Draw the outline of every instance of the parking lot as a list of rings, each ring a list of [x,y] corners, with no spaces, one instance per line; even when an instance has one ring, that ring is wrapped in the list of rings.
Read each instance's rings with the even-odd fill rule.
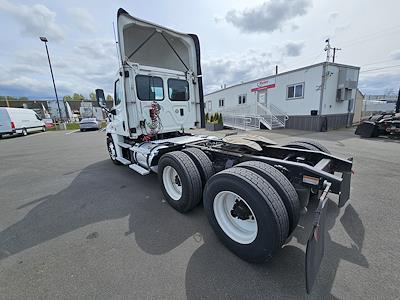
[[[330,196],[327,225],[328,229],[325,256],[311,296],[306,294],[304,280],[304,256],[309,227],[313,216],[309,213],[304,216],[290,241],[271,261],[261,265],[252,265],[237,258],[219,242],[211,229],[201,206],[186,215],[179,214],[164,201],[155,175],[141,176],[128,168],[112,164],[105,148],[105,132],[87,132],[81,133],[49,132],[0,140],[0,299],[23,298],[128,298],[132,299],[155,298],[171,299],[226,298],[236,299],[286,298],[393,299],[399,297],[400,269],[400,195],[400,141],[385,139],[360,139],[351,128],[324,133],[314,133],[290,130],[262,131],[262,134],[280,143],[303,138],[317,139],[335,154],[344,157],[354,156],[354,172],[350,202],[340,211],[336,205],[337,196]]]

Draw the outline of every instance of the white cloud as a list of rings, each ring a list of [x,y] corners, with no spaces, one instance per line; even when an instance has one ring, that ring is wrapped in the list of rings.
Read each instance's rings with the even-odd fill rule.
[[[95,20],[93,16],[86,10],[82,8],[78,7],[77,7],[70,9],[70,13],[72,17],[75,24],[76,25],[81,29],[90,32],[94,32],[96,27],[95,26]]]
[[[246,50],[246,52],[239,54],[228,53],[224,56],[217,58],[207,59],[207,58],[202,61],[202,65],[204,77],[205,93],[209,93],[218,89],[224,84],[229,85],[240,83],[242,81],[247,81],[270,75],[272,73],[273,67],[277,62],[270,58],[271,54],[261,51],[253,49]]]
[[[299,16],[305,15],[311,6],[311,0],[276,0],[268,2],[265,2],[260,5],[250,8],[245,9],[242,11],[232,10],[227,13],[225,17],[225,20],[244,32],[256,32],[260,33],[271,32],[281,28],[288,21]]]
[[[328,16],[328,20],[329,22],[333,22],[334,20],[338,18],[339,14],[339,12],[335,11],[331,12],[330,12]]]
[[[397,92],[398,89],[400,74],[399,72],[391,72],[389,73],[384,73],[373,75],[361,75],[359,81],[359,88],[364,94],[377,95],[382,94],[386,91],[395,88]]]
[[[290,42],[286,44],[284,48],[285,49],[285,53],[287,56],[294,57],[300,56],[301,53],[304,46],[304,43],[302,42]]]
[[[45,36],[49,39],[56,40],[60,40],[64,38],[64,32],[62,29],[57,23],[55,19],[56,17],[56,13],[45,6],[41,4],[35,4],[31,6],[19,4],[15,4],[9,1],[5,0],[0,0],[0,10],[7,12],[13,16],[19,23],[22,27],[22,33],[25,35],[37,38],[40,36]]]
[[[52,65],[59,97],[76,92],[81,93],[88,97],[89,93],[98,88],[102,88],[107,91],[111,91],[116,70],[118,65],[115,53],[115,46],[112,40],[95,39],[78,42],[76,46],[70,49],[61,55],[56,55],[56,52],[52,57]],[[47,58],[45,51],[33,50],[16,51],[8,65],[0,67],[0,88],[3,92],[12,91],[17,95],[38,96],[48,95],[53,96],[53,90]]]
[[[394,60],[400,60],[400,50],[396,50],[390,53],[390,57]]]

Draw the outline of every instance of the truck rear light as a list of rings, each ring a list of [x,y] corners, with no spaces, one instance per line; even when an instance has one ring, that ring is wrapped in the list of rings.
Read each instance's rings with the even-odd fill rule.
[[[15,129],[15,125],[14,122],[11,122],[11,128],[14,129]]]

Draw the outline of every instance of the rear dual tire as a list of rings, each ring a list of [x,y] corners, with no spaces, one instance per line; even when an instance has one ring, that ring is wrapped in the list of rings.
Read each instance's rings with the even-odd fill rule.
[[[331,154],[331,152],[323,145],[316,141],[312,140],[301,140],[297,141],[290,142],[287,144],[283,146],[285,147],[301,149],[316,151],[320,151],[329,154]]]
[[[200,174],[200,175],[202,182],[202,187],[204,187],[207,181],[213,176],[215,172],[212,163],[210,159],[202,150],[195,148],[187,148],[181,151],[185,153],[192,159],[192,160],[195,164]]]
[[[250,262],[263,262],[271,258],[274,253],[284,244],[289,232],[289,218],[285,207],[278,193],[268,181],[258,174],[251,170],[240,167],[234,167],[215,174],[207,183],[204,192],[203,200],[204,206],[209,222],[217,236],[226,247],[241,258]]]
[[[202,181],[200,173],[193,160],[185,153],[181,151],[175,151],[162,155],[158,164],[158,176],[162,191],[166,201],[175,209],[180,212],[184,213],[189,211],[200,203],[202,196]]]
[[[297,192],[294,187],[291,183],[279,170],[272,166],[262,162],[258,161],[248,161],[243,163],[236,165],[236,167],[242,167],[250,170],[258,174],[268,181],[277,192],[285,207],[288,214],[289,222],[289,231],[288,235],[290,235],[296,228],[300,218],[300,213],[301,207]]]

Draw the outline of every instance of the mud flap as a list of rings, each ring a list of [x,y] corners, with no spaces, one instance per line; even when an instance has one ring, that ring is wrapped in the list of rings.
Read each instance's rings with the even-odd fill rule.
[[[317,275],[319,270],[322,259],[324,254],[325,246],[325,236],[326,232],[325,225],[326,220],[327,200],[328,200],[327,195],[329,191],[331,184],[329,183],[325,183],[325,188],[323,193],[320,198],[318,207],[315,212],[314,225],[307,243],[305,262],[305,269],[306,289],[307,293],[310,293],[314,284]]]
[[[342,177],[341,191],[339,197],[338,207],[340,208],[344,206],[348,200],[350,196],[351,175],[351,172],[343,172]]]

